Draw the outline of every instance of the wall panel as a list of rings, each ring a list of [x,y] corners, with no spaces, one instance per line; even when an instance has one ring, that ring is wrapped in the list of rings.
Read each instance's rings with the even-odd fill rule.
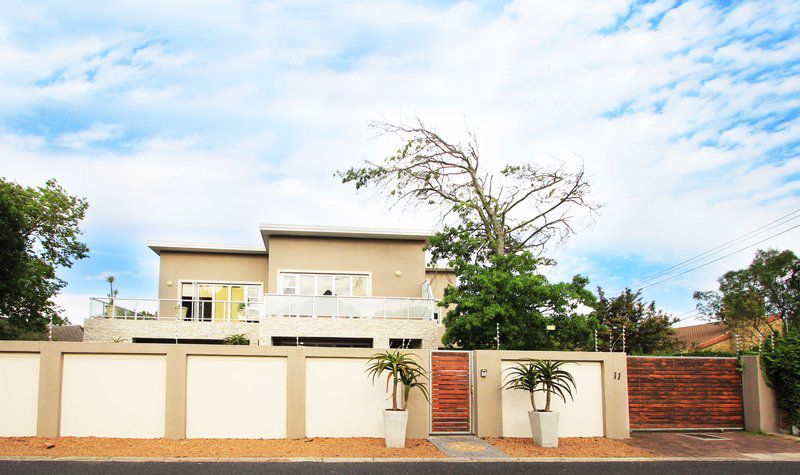
[[[186,438],[286,438],[287,396],[287,358],[248,356],[189,356],[187,364],[187,403]]]
[[[0,380],[2,387],[0,391],[0,436],[36,436],[37,427],[40,358],[38,353],[0,353]]]
[[[568,398],[566,403],[556,396],[553,400],[550,408],[559,412],[559,437],[588,437],[604,435],[602,376],[602,364],[598,362],[576,362],[565,364],[562,368],[571,373],[575,381],[577,390],[573,391],[574,401]],[[527,412],[531,410],[529,393],[519,390],[504,390],[502,392],[502,436],[507,437],[524,437],[528,438],[532,436]],[[507,373],[507,369],[514,365],[514,361],[502,361],[503,378]],[[537,408],[541,410],[544,406],[544,395],[540,393],[536,397]]]
[[[392,406],[385,393],[385,382],[372,383],[365,372],[367,359],[325,358],[306,358],[306,437],[384,437],[383,410]]]
[[[159,438],[165,435],[166,359],[165,355],[124,354],[65,354],[63,361],[63,377],[61,403],[61,436],[121,437],[126,438]]]

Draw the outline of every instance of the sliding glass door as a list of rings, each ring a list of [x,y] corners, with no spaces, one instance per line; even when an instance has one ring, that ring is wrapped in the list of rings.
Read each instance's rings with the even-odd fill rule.
[[[183,282],[182,287],[182,314],[184,320],[224,322],[242,322],[258,320],[262,289],[261,285],[208,283],[202,282]]]

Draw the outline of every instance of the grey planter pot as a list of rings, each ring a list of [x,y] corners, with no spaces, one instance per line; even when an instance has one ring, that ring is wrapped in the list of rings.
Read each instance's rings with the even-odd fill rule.
[[[528,411],[533,441],[538,446],[550,448],[558,447],[558,431],[559,419],[558,412],[552,411],[546,412],[532,411]]]
[[[387,448],[404,448],[405,444],[408,416],[408,410],[401,411],[385,410],[384,413],[385,437],[385,441]]]

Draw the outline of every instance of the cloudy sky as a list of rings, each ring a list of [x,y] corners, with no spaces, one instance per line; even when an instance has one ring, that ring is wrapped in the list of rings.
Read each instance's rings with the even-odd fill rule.
[[[800,214],[788,215],[800,207],[800,2],[594,1],[383,2],[112,1],[72,3],[4,1],[0,14],[0,176],[33,186],[55,176],[70,192],[86,196],[91,207],[83,228],[92,256],[61,274],[70,283],[59,300],[74,323],[82,321],[90,296],[107,293],[104,275],[116,275],[121,296],[156,297],[158,260],[144,245],[147,239],[259,244],[258,223],[277,223],[426,228],[435,224],[430,213],[386,212],[385,203],[338,183],[332,172],[370,159],[378,160],[398,145],[387,138],[376,138],[366,125],[373,119],[399,121],[420,117],[453,142],[462,138],[466,124],[478,133],[485,168],[521,162],[583,164],[593,184],[594,198],[605,205],[594,223],[580,226],[580,234],[550,252],[560,260],[554,279],[580,272],[612,291],[631,284],[648,285],[643,294],[678,316],[692,309],[691,291],[712,288],[721,272],[746,265],[757,247],[800,248]],[[755,230],[752,234],[676,270],[681,272],[721,257],[715,262],[664,282],[640,280]],[[754,247],[746,246],[789,230]]]

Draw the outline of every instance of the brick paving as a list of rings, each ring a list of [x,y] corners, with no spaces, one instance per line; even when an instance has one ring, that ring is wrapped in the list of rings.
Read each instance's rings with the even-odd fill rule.
[[[748,458],[747,454],[800,454],[800,438],[793,438],[771,435],[758,435],[740,432],[706,432],[704,433],[720,437],[724,440],[703,440],[688,436],[682,433],[652,432],[640,432],[632,434],[632,438],[627,441],[630,445],[648,450],[660,456],[671,457],[707,457]]]

